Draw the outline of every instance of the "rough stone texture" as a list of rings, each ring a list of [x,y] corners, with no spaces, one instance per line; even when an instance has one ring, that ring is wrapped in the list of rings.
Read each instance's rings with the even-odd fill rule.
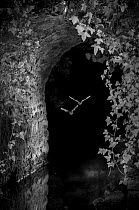
[[[45,100],[45,84],[47,81],[52,69],[60,59],[64,53],[82,42],[81,38],[79,37],[75,28],[69,20],[65,20],[58,16],[55,17],[51,16],[46,16],[46,14],[42,14],[42,15],[30,18],[31,23],[30,27],[33,31],[33,41],[39,41],[40,46],[35,48],[33,52],[32,48],[25,48],[27,47],[21,44],[25,41],[18,37],[18,38],[9,32],[1,34],[0,41],[0,46],[1,50],[0,55],[1,62],[0,69],[0,132],[0,161],[1,183],[5,182],[9,179],[11,171],[18,167],[18,173],[17,180],[21,179],[29,173],[35,171],[43,162],[47,155],[49,148],[47,143],[49,134],[48,129],[47,114]],[[29,41],[32,37],[30,39],[27,37]]]

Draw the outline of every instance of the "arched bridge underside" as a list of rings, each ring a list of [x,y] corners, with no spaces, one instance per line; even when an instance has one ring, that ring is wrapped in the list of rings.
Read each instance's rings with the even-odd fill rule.
[[[43,14],[39,16],[30,18],[31,23],[30,27],[32,31],[31,35],[27,34],[22,37],[14,35],[10,32],[2,32],[0,39],[0,45],[1,49],[0,56],[1,60],[0,71],[0,149],[0,165],[1,183],[5,182],[9,179],[11,172],[17,169],[17,179],[18,181],[34,171],[43,164],[44,159],[46,159],[49,150],[48,143],[48,136],[49,138],[47,115],[45,100],[45,86],[52,69],[58,62],[63,54],[68,51],[73,47],[79,45],[82,41],[75,28],[69,20],[63,20],[58,17],[48,16]]]

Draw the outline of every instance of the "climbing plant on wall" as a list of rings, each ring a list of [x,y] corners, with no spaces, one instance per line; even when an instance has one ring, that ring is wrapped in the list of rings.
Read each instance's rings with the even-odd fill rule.
[[[92,35],[95,34],[94,44],[91,46],[94,52],[86,54],[87,58],[93,60],[95,55],[100,51],[105,57],[105,52],[109,55],[106,64],[107,68],[101,76],[103,81],[105,78],[105,85],[109,88],[110,94],[108,98],[112,104],[112,109],[109,116],[107,117],[106,121],[108,129],[104,130],[105,141],[109,141],[109,149],[100,148],[98,153],[103,155],[107,160],[107,163],[109,168],[117,166],[119,170],[124,176],[123,180],[120,181],[128,185],[132,180],[133,176],[139,172],[139,140],[138,138],[139,130],[139,79],[138,74],[139,68],[138,47],[139,37],[137,26],[134,21],[130,19],[134,24],[130,27],[131,22],[128,22],[129,20],[127,16],[126,20],[122,14],[127,10],[127,5],[124,1],[120,4],[117,0],[109,1],[111,0],[103,1],[99,1],[95,0],[90,2],[92,6],[88,9],[85,3],[82,4],[81,10],[87,11],[84,17],[80,19],[75,15],[70,18],[82,39],[84,42],[88,37],[92,39]],[[123,72],[122,80],[121,84],[117,81],[114,88],[112,88],[111,77],[116,65],[120,65]],[[120,135],[116,135],[119,129],[118,124],[121,117],[123,120],[123,124],[125,127],[125,136],[124,138]],[[122,142],[126,146],[121,153],[115,153],[114,150],[116,146]],[[120,170],[118,166],[121,163],[123,167],[123,171]],[[111,126],[112,133],[109,131]],[[128,115],[127,119],[123,118]],[[117,25],[118,21],[121,21]]]

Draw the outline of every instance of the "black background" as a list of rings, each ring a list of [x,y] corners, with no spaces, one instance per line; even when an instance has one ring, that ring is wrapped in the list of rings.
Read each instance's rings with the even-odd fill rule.
[[[48,122],[49,138],[49,148],[48,161],[55,164],[55,167],[60,168],[65,171],[67,167],[75,168],[79,165],[86,160],[92,159],[96,157],[99,147],[108,147],[108,143],[106,144],[103,133],[107,126],[105,121],[107,116],[110,116],[111,107],[111,103],[106,99],[109,95],[109,91],[104,82],[101,78],[101,76],[106,68],[104,64],[99,63],[95,63],[91,60],[87,60],[84,50],[79,47],[74,47],[69,52],[65,53],[60,62],[60,66],[64,57],[68,57],[72,63],[69,68],[71,73],[66,77],[59,73],[55,67],[54,71],[55,79],[53,86],[53,88],[55,87],[57,95],[64,103],[62,107],[71,111],[71,110],[78,104],[69,98],[70,96],[80,101],[84,99],[90,95],[91,97],[85,101],[84,101],[82,105],[77,108],[72,115],[68,113],[61,110],[60,107],[55,107],[52,101],[49,100],[49,97],[46,93],[46,102]],[[46,85],[46,92],[52,93],[48,92],[52,87],[48,79],[48,83]],[[117,81],[116,75],[113,76]]]

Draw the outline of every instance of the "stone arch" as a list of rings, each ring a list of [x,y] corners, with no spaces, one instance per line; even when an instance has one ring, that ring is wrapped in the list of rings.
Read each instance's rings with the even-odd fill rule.
[[[63,20],[58,16],[54,17],[43,14],[39,16],[30,18],[34,39],[39,42],[40,46],[35,52],[30,51],[23,49],[21,44],[23,40],[14,36],[11,32],[1,33],[0,41],[1,49],[0,57],[1,59],[1,64],[0,68],[1,78],[0,82],[1,102],[0,106],[1,122],[0,124],[2,132],[0,142],[2,142],[1,147],[0,161],[1,169],[1,173],[4,178],[3,182],[9,179],[12,170],[15,170],[15,166],[19,167],[17,175],[17,180],[19,180],[36,170],[42,163],[49,150],[47,141],[49,134],[48,129],[47,114],[45,100],[45,84],[47,81],[52,69],[60,59],[65,52],[82,42],[81,38],[79,37],[75,28],[69,20]],[[30,80],[30,85],[25,85],[27,78]],[[18,63],[22,64],[24,59],[24,67],[19,67]],[[13,133],[15,133],[17,137],[14,137]],[[3,134],[5,139],[1,139]]]
[[[43,161],[47,156],[49,148],[48,143],[49,136],[46,105],[45,100],[45,85],[50,75],[53,68],[59,61],[64,54],[74,47],[75,47],[82,43],[82,40],[72,23],[68,19],[63,19],[59,16],[49,16],[43,13],[42,15],[30,17],[31,24],[31,28],[33,32],[33,40],[39,42],[39,47],[33,51],[29,51],[28,48],[22,46],[23,39],[15,36],[10,32],[1,32],[0,41],[1,50],[0,55],[1,60],[0,71],[1,76],[0,81],[0,113],[1,117],[0,128],[2,132],[0,142],[2,141],[0,155],[0,171],[3,176],[3,173],[5,182],[10,176],[11,170],[15,171],[15,167],[19,168],[17,174],[17,180],[20,180],[24,177],[33,172],[42,165]],[[29,85],[25,83],[29,79]],[[17,134],[15,139],[13,133]],[[87,44],[90,40],[83,43]],[[25,66],[21,66],[23,62]],[[94,42],[92,37],[91,42]]]
[[[21,77],[28,79],[24,74],[22,76],[22,70],[29,70],[28,66],[21,67],[17,68],[18,61],[23,62],[24,52],[22,53],[21,39],[14,36],[9,32],[0,36],[0,46],[1,50],[0,55],[1,60],[0,67],[0,133],[0,175],[5,178],[0,180],[2,182],[6,182],[9,177],[11,170],[15,170],[15,165],[18,169],[17,180],[21,180],[25,176],[35,171],[42,163],[49,150],[47,140],[48,142],[48,130],[47,113],[45,101],[45,85],[48,79],[52,69],[60,59],[62,55],[73,47],[81,43],[82,41],[75,28],[69,20],[62,20],[59,16],[55,17],[51,16],[46,16],[46,14],[42,14],[42,15],[30,18],[34,37],[41,44],[36,54],[31,53],[27,54],[27,62],[31,68],[31,73],[29,72],[27,76],[29,76],[29,80],[35,83],[30,83],[31,88],[30,89],[23,82],[22,87],[20,85]],[[17,55],[22,59],[17,61],[16,55]],[[13,139],[11,138],[13,133],[17,135]],[[25,97],[25,92],[30,93]],[[27,118],[23,115],[26,111]],[[26,121],[21,122],[21,118]],[[19,80],[17,84],[15,80]],[[28,53],[27,49],[25,53]]]

